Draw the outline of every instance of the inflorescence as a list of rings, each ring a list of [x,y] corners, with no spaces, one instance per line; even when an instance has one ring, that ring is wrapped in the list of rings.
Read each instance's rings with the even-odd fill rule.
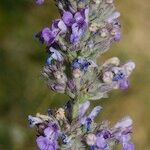
[[[121,144],[123,150],[134,150],[134,146],[131,141],[132,125],[132,120],[129,116],[124,118],[112,127],[108,121],[104,121],[100,123],[95,123],[94,119],[103,108],[97,105],[91,112],[87,111],[90,106],[90,100],[97,100],[106,97],[108,92],[112,91],[114,89],[119,89],[126,90],[129,86],[128,78],[134,69],[135,67],[135,63],[131,61],[126,62],[125,64],[121,64],[119,58],[115,57],[109,59],[101,65],[97,65],[97,58],[109,49],[114,42],[120,41],[121,37],[121,26],[118,19],[120,14],[115,8],[113,0],[55,0],[60,12],[60,19],[54,20],[51,26],[43,28],[36,36],[42,44],[46,45],[46,51],[48,54],[45,65],[43,69],[42,74],[46,81],[49,88],[55,92],[62,93],[68,95],[71,99],[61,108],[48,110],[47,115],[42,115],[38,113],[35,117],[31,116],[28,117],[31,127],[36,126],[37,128],[37,140],[36,138],[37,145],[40,150],[55,150],[59,149],[64,150],[84,150],[88,149],[93,150],[110,150],[116,147],[116,145]],[[44,3],[44,0],[36,0],[36,4],[40,5]]]

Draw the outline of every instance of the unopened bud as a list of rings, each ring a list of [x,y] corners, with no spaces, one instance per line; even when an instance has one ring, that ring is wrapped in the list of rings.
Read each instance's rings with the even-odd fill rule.
[[[108,30],[104,28],[100,31],[101,38],[102,36],[103,38],[107,37],[108,33]]]
[[[74,68],[73,73],[74,78],[80,78],[82,73],[80,69],[75,69]]]
[[[113,3],[113,0],[106,0],[106,3],[111,4]]]
[[[103,65],[103,67],[106,67],[111,64],[117,66],[121,63],[120,62],[119,58],[115,57],[108,59]]]
[[[93,134],[88,134],[86,140],[87,144],[90,145],[95,145],[96,141],[96,136]]]
[[[103,81],[106,83],[111,83],[113,79],[113,73],[110,71],[108,71],[104,73],[103,76]]]

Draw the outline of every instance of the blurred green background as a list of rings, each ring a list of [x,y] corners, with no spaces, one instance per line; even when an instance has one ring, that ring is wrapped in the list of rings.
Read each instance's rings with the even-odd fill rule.
[[[67,97],[49,91],[47,87],[40,76],[40,72],[45,61],[45,54],[44,49],[34,38],[34,33],[38,32],[41,28],[50,24],[53,19],[58,17],[58,13],[57,9],[52,1],[47,2],[41,7],[35,5],[34,1],[30,0],[0,0],[0,150],[35,150],[34,130],[28,128],[27,118],[28,114],[34,114],[37,112],[45,113],[48,107],[61,106],[67,99]],[[117,56],[124,62],[129,59],[135,60],[137,67],[130,79],[131,85],[129,90],[124,92],[120,91],[114,91],[110,94],[108,99],[100,100],[102,101],[93,102],[93,105],[98,104],[102,105],[104,107],[103,111],[99,117],[99,120],[108,119],[113,123],[126,115],[130,115],[134,121],[134,130],[133,139],[137,150],[150,150],[150,80],[150,71],[149,67],[150,63],[150,4],[150,0],[116,0],[117,6],[122,14],[121,20],[123,28],[123,38],[121,42],[113,45],[112,49],[108,53],[103,55],[99,61],[104,60],[113,56]]]

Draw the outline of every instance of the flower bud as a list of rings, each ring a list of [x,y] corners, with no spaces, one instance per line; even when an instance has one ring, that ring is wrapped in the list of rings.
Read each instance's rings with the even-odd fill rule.
[[[103,67],[106,67],[111,64],[117,66],[121,63],[120,62],[119,58],[115,57],[113,57],[109,59],[103,64]]]
[[[96,4],[100,4],[101,0],[93,0]]]
[[[75,69],[74,68],[73,73],[74,78],[80,78],[82,74],[81,70],[79,69]]]
[[[65,117],[65,110],[63,108],[59,108],[57,112],[56,113],[56,119],[59,120],[63,120]]]
[[[91,32],[95,32],[99,29],[99,25],[96,23],[92,23],[89,28],[89,29]]]
[[[103,81],[106,83],[111,83],[113,79],[113,73],[110,71],[108,71],[104,73],[103,77]]]
[[[102,38],[103,38],[107,37],[108,33],[108,30],[104,28],[102,30],[101,28],[100,34]]]
[[[50,85],[51,89],[56,92],[64,93],[65,89],[65,85],[63,84],[52,84],[54,85]]]
[[[91,146],[91,145],[95,145],[96,141],[96,136],[93,134],[88,134],[86,140],[87,144]]]
[[[111,4],[112,4],[114,0],[106,0],[106,3]]]

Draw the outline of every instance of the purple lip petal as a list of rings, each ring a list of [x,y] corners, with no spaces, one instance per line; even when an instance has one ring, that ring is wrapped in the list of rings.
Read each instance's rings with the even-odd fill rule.
[[[74,19],[72,13],[68,12],[70,11],[65,11],[62,17],[63,20],[66,25],[70,27],[70,25],[71,27],[74,21]]]

